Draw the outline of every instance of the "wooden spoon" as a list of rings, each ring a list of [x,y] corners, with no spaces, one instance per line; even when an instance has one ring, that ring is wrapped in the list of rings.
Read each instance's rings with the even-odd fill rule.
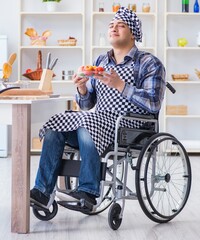
[[[10,63],[6,62],[3,64],[3,70],[2,68],[3,72],[3,79],[9,79],[9,78],[12,73],[12,65]]]
[[[16,60],[17,54],[16,53],[12,53],[9,58],[8,61],[9,64],[12,65],[13,65],[14,61]]]

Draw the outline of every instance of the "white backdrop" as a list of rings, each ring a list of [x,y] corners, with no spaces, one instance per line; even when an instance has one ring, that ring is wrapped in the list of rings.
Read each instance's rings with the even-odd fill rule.
[[[19,25],[19,4],[20,0],[10,0],[8,1],[4,1],[0,9],[0,35],[7,35],[8,39],[8,56],[13,52],[18,52],[18,47],[19,31],[18,33]],[[158,56],[162,61],[163,59],[163,7],[163,1],[158,1],[158,7],[159,11],[158,16],[159,21],[158,22],[158,41],[159,47]],[[17,74],[17,70],[18,60],[13,64],[13,73],[10,80],[12,81],[16,81]],[[86,15],[86,21],[88,21],[88,25],[89,25],[90,17]],[[89,63],[89,56],[86,56],[86,60],[87,62],[87,58]],[[119,1],[123,6],[123,1]],[[86,46],[86,49],[89,49],[89,46]],[[43,1],[41,0],[34,0],[37,1]],[[90,9],[90,5],[88,8]],[[90,13],[90,11],[87,12]],[[88,51],[85,52],[88,53]],[[65,1],[67,0],[62,0]]]

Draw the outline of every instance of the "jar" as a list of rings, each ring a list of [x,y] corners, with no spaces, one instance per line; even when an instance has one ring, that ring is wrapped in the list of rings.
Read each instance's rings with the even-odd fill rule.
[[[99,4],[99,12],[104,12],[104,4],[105,3],[101,2]]]
[[[150,12],[150,4],[148,3],[143,3],[142,8],[142,12]]]
[[[136,4],[128,4],[128,9],[134,11],[132,12],[136,12],[137,8]]]
[[[117,12],[121,6],[119,3],[113,3],[112,10],[113,12]]]
[[[65,80],[65,72],[66,71],[62,70],[62,80]]]

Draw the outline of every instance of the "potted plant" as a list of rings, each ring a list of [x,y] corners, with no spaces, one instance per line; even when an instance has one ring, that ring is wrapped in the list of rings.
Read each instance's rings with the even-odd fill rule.
[[[62,0],[43,0],[43,3],[44,1],[47,5],[47,11],[52,12],[56,11],[57,7],[57,4]]]
[[[62,0],[43,0],[43,2],[60,2]]]

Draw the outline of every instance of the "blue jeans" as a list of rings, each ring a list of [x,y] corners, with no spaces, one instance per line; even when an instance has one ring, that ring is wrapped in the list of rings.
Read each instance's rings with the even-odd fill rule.
[[[64,149],[66,142],[75,147],[79,147],[81,159],[81,164],[79,176],[79,183],[78,190],[84,191],[94,195],[99,196],[100,174],[100,168],[101,164],[100,161],[100,157],[93,141],[88,131],[85,128],[81,127],[74,131],[64,132],[56,132],[48,129],[44,138],[43,146],[36,178],[34,187],[39,190],[47,196],[48,196],[52,193],[55,186],[61,165],[61,161]]]

